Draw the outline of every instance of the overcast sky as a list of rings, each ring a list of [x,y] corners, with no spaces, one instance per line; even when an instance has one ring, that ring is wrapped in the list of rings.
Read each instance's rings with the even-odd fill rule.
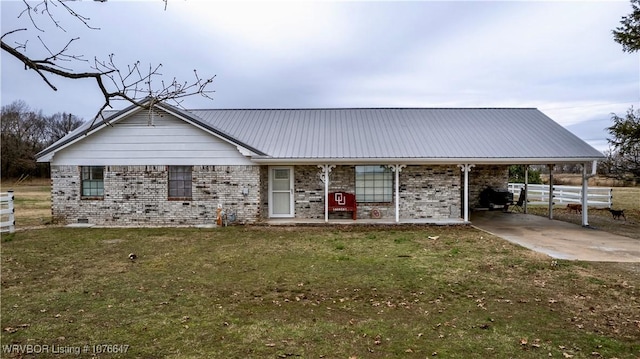
[[[198,97],[187,98],[183,105],[188,108],[419,107],[536,107],[599,150],[607,149],[605,127],[610,125],[611,112],[623,116],[631,105],[640,109],[640,54],[623,53],[620,45],[613,41],[611,32],[632,9],[628,1],[579,2],[462,1],[386,2],[361,1],[353,2],[225,2],[170,0],[166,12],[161,1],[109,1],[105,3],[91,1],[69,4],[100,30],[91,30],[59,11],[54,12],[67,31],[53,30],[44,16],[35,19],[46,31],[21,32],[4,37],[4,42],[24,41],[24,36],[29,35],[28,50],[42,51],[37,34],[53,49],[59,49],[73,37],[80,37],[72,45],[69,53],[104,59],[113,53],[115,61],[124,67],[138,60],[146,67],[162,63],[162,73],[168,79],[191,80],[195,68],[203,78],[215,75],[213,101]],[[87,120],[93,118],[103,101],[94,81],[50,78],[59,89],[55,93],[32,71],[25,71],[18,61],[1,52],[1,104],[5,105],[20,99],[42,113],[70,112]],[[24,6],[23,2],[1,0],[1,33],[23,27],[34,28],[27,16],[17,17]]]

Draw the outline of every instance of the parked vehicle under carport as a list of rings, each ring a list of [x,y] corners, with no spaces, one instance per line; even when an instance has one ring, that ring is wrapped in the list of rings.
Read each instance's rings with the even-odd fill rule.
[[[508,210],[508,206],[513,204],[513,193],[509,192],[508,189],[495,189],[491,187],[488,187],[480,193],[480,208],[487,208],[491,210],[499,208],[499,209]]]

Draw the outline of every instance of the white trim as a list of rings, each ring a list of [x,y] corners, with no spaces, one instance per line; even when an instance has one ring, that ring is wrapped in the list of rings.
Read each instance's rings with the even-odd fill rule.
[[[294,182],[294,166],[268,166],[268,206],[269,218],[295,218]],[[272,184],[273,171],[276,169],[288,169],[290,174],[289,178],[290,182],[290,214],[273,214],[273,182]]]

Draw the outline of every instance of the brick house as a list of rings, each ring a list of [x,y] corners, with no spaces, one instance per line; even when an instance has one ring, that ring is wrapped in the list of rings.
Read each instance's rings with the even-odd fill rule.
[[[469,221],[469,209],[477,205],[480,191],[487,187],[507,188],[508,166],[514,164],[582,163],[585,168],[603,155],[535,108],[415,108],[183,110],[163,103],[156,103],[150,110],[135,106],[108,114],[105,121],[86,124],[37,155],[38,162],[50,162],[51,168],[53,217],[65,223],[86,223],[107,226],[139,226],[204,225],[214,223],[218,204],[233,211],[239,224],[283,219],[328,221],[351,216],[327,211],[329,193],[340,191],[355,194],[358,219],[394,222],[465,223]]]

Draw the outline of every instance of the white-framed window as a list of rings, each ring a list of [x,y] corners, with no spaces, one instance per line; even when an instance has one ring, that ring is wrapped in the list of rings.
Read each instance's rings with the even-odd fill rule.
[[[190,200],[192,197],[192,166],[168,166],[168,184],[169,190],[168,197],[169,199],[184,200]]]
[[[393,196],[393,173],[391,169],[386,166],[380,165],[368,165],[366,166],[355,166],[356,201],[360,203],[367,202],[392,202]]]
[[[81,166],[81,197],[86,199],[97,198],[104,198],[104,167],[100,166]]]

